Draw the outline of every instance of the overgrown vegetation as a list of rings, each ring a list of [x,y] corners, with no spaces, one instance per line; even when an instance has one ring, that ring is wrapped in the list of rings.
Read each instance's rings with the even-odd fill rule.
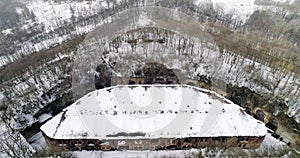
[[[55,146],[47,146],[43,151],[37,152],[30,157],[35,158],[47,157],[56,158],[71,158],[72,156],[72,154],[70,153],[63,152],[61,149]]]
[[[217,45],[218,45],[221,51],[225,49],[241,55],[263,64],[265,64],[275,69],[279,69],[287,73],[291,71],[300,74],[300,63],[298,63],[299,60],[297,55],[299,51],[299,48],[295,47],[288,43],[283,40],[269,40],[265,38],[262,32],[256,31],[252,31],[244,34],[231,31],[231,30],[225,27],[211,24],[207,27],[214,28],[215,31],[211,31],[211,35],[212,35]]]
[[[0,153],[3,157],[2,153],[3,154],[8,157],[15,157],[26,158],[32,155],[33,151],[30,147],[31,146],[27,143],[25,138],[21,135],[19,131],[15,131],[15,129],[14,125],[11,121],[14,116],[12,110],[13,109],[8,109],[4,111],[0,111],[0,124],[1,128],[0,133],[1,137],[0,138]]]
[[[198,87],[200,84],[202,88],[211,89],[225,96],[230,100],[239,105],[245,108],[247,113],[252,114],[250,115],[255,116],[254,109],[262,109],[266,115],[265,123],[272,122],[276,122],[276,124],[279,128],[279,134],[285,134],[285,137],[288,137],[288,140],[291,141],[291,146],[297,148],[299,151],[300,143],[300,137],[299,132],[300,128],[300,124],[287,114],[288,108],[286,105],[284,100],[279,98],[273,98],[273,96],[266,95],[262,95],[255,92],[246,87],[240,87],[229,84],[223,83],[223,81],[217,79],[204,76],[199,76],[199,82]],[[226,85],[226,93],[221,89],[224,87],[218,87],[216,83],[222,83],[219,85]]]

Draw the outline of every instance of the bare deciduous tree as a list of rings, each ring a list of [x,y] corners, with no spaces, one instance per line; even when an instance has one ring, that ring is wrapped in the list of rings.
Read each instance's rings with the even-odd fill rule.
[[[12,115],[8,110],[4,112],[3,111],[1,112],[0,121],[1,128],[0,131],[0,156],[15,157],[22,157],[26,158],[31,156],[34,151],[26,141],[24,137],[20,134],[20,132],[14,129],[11,122]]]

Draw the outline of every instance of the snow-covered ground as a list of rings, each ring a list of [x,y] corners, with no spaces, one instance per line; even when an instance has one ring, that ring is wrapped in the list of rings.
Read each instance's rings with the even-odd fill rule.
[[[12,29],[5,29],[7,30],[2,30],[1,32],[6,35],[12,34]]]
[[[41,24],[45,25],[46,31],[50,31],[61,26],[63,21],[67,22],[71,22],[72,15],[76,18],[81,17],[86,17],[90,16],[95,15],[102,9],[112,6],[111,2],[104,0],[86,1],[63,1],[59,2],[38,0],[33,0],[26,3],[29,10],[33,12],[36,17],[37,22]],[[223,10],[227,14],[233,14],[239,18],[241,18],[245,21],[254,11],[262,8],[255,4],[255,0],[225,0],[227,1],[221,0],[194,0],[194,4],[199,5],[207,3],[211,3],[217,8]],[[272,1],[277,2],[283,3],[288,1],[288,0],[274,0]],[[294,0],[289,0],[290,5],[293,4]],[[15,11],[21,13],[20,8]],[[120,4],[121,0],[118,0],[116,2]]]
[[[38,152],[45,150],[47,148],[47,144],[46,141],[43,136],[42,132],[40,132],[27,139],[27,141],[32,147],[33,148]]]
[[[288,1],[289,4],[293,4],[295,0],[272,0],[273,2],[282,3],[287,3]]]
[[[51,114],[45,113],[47,114],[43,114],[38,117],[38,121],[41,123],[42,123],[53,117]]]
[[[28,9],[33,12],[36,17],[37,22],[44,25],[45,27],[46,32],[52,31],[57,28],[61,26],[64,21],[68,23],[72,22],[71,19],[73,15],[75,18],[82,17],[86,17],[97,14],[100,10],[106,7],[107,7],[109,2],[104,0],[86,1],[63,1],[59,2],[38,0],[32,0],[34,1],[29,1],[27,4]]]
[[[78,151],[72,152],[72,156],[73,156],[76,158],[83,158],[87,157],[92,158],[112,158],[110,157],[117,158],[160,158],[164,157],[171,158],[183,158],[189,155],[198,155],[196,154],[200,151],[196,149],[191,149],[193,150],[187,150],[167,151],[112,151],[108,152],[94,151]]]
[[[213,0],[195,0],[194,4],[195,3],[197,5],[203,5],[206,3],[212,3],[215,8],[216,9],[225,11],[224,12],[224,13],[233,15],[235,17],[245,22],[256,9],[257,11],[260,7],[254,3],[256,1],[254,0]]]
[[[274,148],[274,149],[278,148],[276,149],[280,148],[287,147],[287,143],[286,145],[285,143],[280,141],[272,136],[270,135],[272,134],[268,133],[265,138],[261,145],[260,145],[259,149],[256,149],[262,151],[269,148],[269,149]]]

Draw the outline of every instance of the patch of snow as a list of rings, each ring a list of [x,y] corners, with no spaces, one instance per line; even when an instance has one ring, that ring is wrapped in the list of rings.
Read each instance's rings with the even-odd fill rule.
[[[256,10],[260,8],[259,6],[254,3],[256,1],[254,0],[225,0],[227,1],[221,0],[195,0],[193,4],[200,5],[207,3],[212,3],[214,6],[214,8],[220,9],[224,11],[224,13],[229,14],[231,14],[235,16],[239,19],[245,21],[247,20],[252,13]]]
[[[5,56],[0,56],[0,67],[4,66],[5,65],[9,62],[9,59]]]
[[[41,151],[45,150],[45,149],[47,146],[46,140],[44,138],[42,132],[40,132],[36,134],[29,138],[27,141],[32,147],[33,148],[37,151]]]
[[[23,9],[18,7],[16,9],[16,13],[18,14],[22,14],[23,13]]]
[[[30,86],[24,82],[19,82],[21,83],[16,83],[15,88],[18,92],[23,92],[27,90],[29,87],[30,89]]]
[[[13,34],[12,31],[11,27],[10,29],[2,30],[1,32],[6,35]]]
[[[15,118],[15,119],[21,122],[26,122],[27,124],[27,125],[31,126],[35,121],[35,120],[32,116],[31,114],[20,114],[22,113],[19,114],[13,118]],[[19,125],[15,123],[15,128],[18,129],[19,127],[18,128]]]
[[[294,4],[294,1],[296,0],[272,0],[273,2],[282,3],[287,3],[288,1],[288,4]]]
[[[200,151],[197,149],[192,149],[190,150],[186,150],[166,151],[113,151],[109,152],[97,151],[78,151],[72,152],[72,156],[73,156],[76,158],[87,158],[85,157],[94,158],[105,157],[122,158],[126,157],[135,158],[139,158],[143,157],[152,158],[166,157],[179,158],[184,158],[188,155],[198,155],[196,154]]]
[[[139,19],[137,23],[137,25],[141,27],[145,27],[146,26],[155,23],[149,18],[148,17],[146,12],[142,12],[144,13],[140,14]]]
[[[43,114],[38,117],[38,121],[41,123],[42,123],[49,119],[53,117],[51,114],[47,113],[45,114]]]
[[[54,63],[63,59],[66,58],[70,57],[70,55],[64,54],[59,54],[57,55],[59,56],[54,59],[48,62],[49,64]]]
[[[67,22],[67,23],[71,22],[71,21],[72,16],[78,17],[83,16],[81,17],[86,17],[97,14],[101,9],[102,8],[107,7],[107,3],[103,0],[97,0],[92,2],[90,1],[83,1],[79,2],[67,1],[57,2],[51,1],[35,0],[31,0],[27,5],[28,9],[33,12],[36,17],[37,22],[41,24],[45,25],[46,32],[48,32],[60,27],[63,22]]]
[[[36,52],[40,51],[40,50],[49,48],[50,46],[54,46],[58,44],[61,44],[62,42],[67,40],[68,38],[69,40],[69,36],[67,35],[63,35],[65,36],[58,36],[42,41],[38,43],[36,43],[33,45],[33,49],[34,48]]]
[[[76,26],[75,30],[76,28],[76,33],[77,35],[81,35],[85,33],[87,33],[93,30],[94,28],[95,30],[95,26],[93,25],[86,25],[84,26]]]
[[[258,150],[261,150],[262,151],[269,148],[273,148],[276,149],[281,148],[287,146],[285,143],[277,139],[270,135],[272,134],[268,133],[265,137],[263,141]]]
[[[265,157],[274,157],[274,153],[276,155],[277,152],[280,152],[286,150],[288,151],[288,146],[284,143],[281,141],[280,141],[272,136],[271,133],[267,133],[265,137],[259,148],[255,149],[243,149],[243,151],[250,157],[257,156],[259,155],[253,155],[252,152],[257,153],[262,156]]]
[[[4,92],[0,92],[0,104],[1,102],[5,97],[3,93]]]

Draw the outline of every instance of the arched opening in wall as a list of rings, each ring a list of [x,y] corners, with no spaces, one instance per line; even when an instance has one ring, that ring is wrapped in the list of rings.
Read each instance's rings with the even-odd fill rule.
[[[80,151],[82,150],[81,147],[75,147],[75,150]]]
[[[277,131],[278,127],[278,122],[275,118],[271,118],[269,122],[266,123],[266,127],[267,127],[275,132]]]
[[[264,122],[265,118],[265,115],[263,111],[261,110],[257,110],[255,113],[254,118],[255,118],[263,122]]]
[[[170,144],[166,145],[165,149],[168,150],[176,150],[177,149],[177,145],[173,144]]]
[[[130,149],[128,145],[119,145],[117,149],[120,150],[129,150]]]
[[[75,144],[74,140],[70,140],[68,141],[67,142],[67,143],[69,150],[73,151],[74,149],[75,151]]]
[[[85,143],[87,143],[86,146],[86,150],[95,150],[96,149],[95,146],[95,142],[91,140],[90,140]]]
[[[95,76],[95,88],[97,89],[101,89],[106,87],[110,87],[111,85],[111,80],[112,74],[107,65],[103,64],[99,64],[101,65],[98,65],[95,71],[96,71]]]
[[[245,109],[246,113],[250,115],[252,115],[252,111],[251,107],[246,106]]]
[[[158,139],[151,139],[150,143],[153,144],[158,144]]]
[[[100,144],[100,149],[103,151],[110,151],[114,150],[111,146],[103,144],[101,146]]]
[[[192,82],[188,82],[187,85],[194,86],[196,86],[196,84]]]

